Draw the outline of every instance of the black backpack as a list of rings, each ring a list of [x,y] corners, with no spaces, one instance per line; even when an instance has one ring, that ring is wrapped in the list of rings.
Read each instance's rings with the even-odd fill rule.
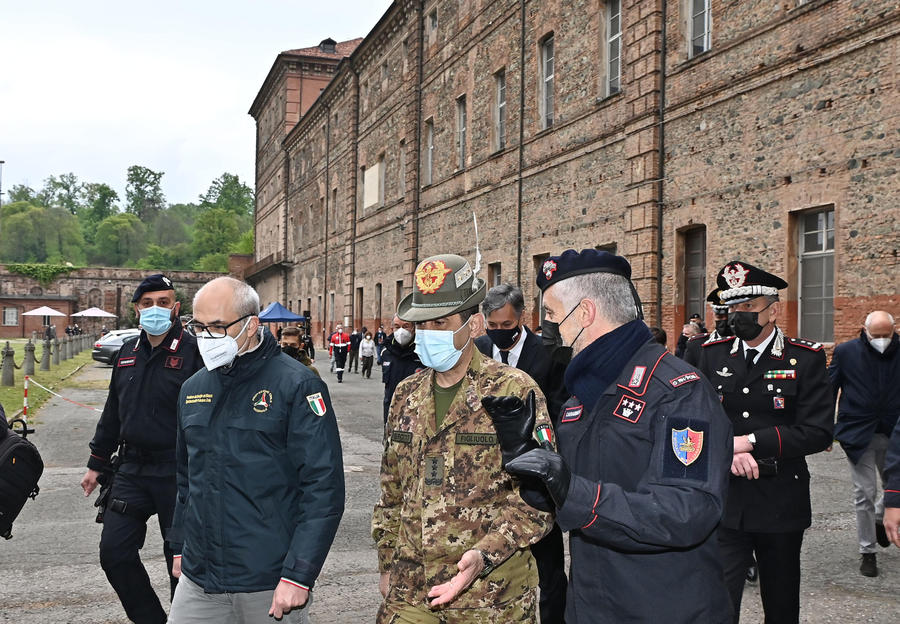
[[[39,493],[38,481],[43,471],[44,465],[37,448],[25,437],[30,431],[23,419],[16,419],[8,424],[2,406],[0,406],[0,536],[9,540],[12,536],[11,531],[13,522],[21,511],[28,498],[35,498]],[[21,434],[15,432],[15,424],[20,424],[19,430]]]

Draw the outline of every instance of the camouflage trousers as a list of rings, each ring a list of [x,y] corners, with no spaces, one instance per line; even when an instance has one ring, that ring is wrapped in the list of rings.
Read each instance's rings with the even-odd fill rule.
[[[535,592],[529,592],[520,598],[490,607],[458,609],[448,608],[431,610],[427,605],[414,605],[388,597],[380,606],[376,620],[376,624],[488,624],[537,623]]]

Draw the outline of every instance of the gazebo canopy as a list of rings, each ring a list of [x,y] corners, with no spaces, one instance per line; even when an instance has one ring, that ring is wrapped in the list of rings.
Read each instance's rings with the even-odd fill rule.
[[[268,323],[271,322],[286,322],[297,321],[295,322],[305,321],[305,317],[295,314],[276,301],[267,306],[264,310],[260,312],[259,317],[260,321]]]

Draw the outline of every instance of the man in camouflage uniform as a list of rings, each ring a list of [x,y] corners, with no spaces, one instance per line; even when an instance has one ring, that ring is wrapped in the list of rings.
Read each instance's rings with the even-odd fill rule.
[[[381,496],[374,510],[372,530],[378,551],[382,593],[385,597],[376,619],[380,623],[487,623],[534,622],[538,573],[529,547],[547,533],[552,525],[552,515],[533,509],[522,501],[517,482],[503,470],[501,449],[494,424],[482,401],[496,414],[501,411],[489,396],[510,396],[520,409],[528,403],[540,436],[550,431],[545,399],[533,380],[521,371],[481,355],[471,337],[482,329],[483,319],[476,309],[485,296],[485,282],[476,278],[468,262],[456,255],[441,255],[426,259],[416,268],[414,292],[399,303],[399,318],[417,323],[416,351],[426,368],[399,383],[389,410],[381,472]],[[534,434],[534,420],[525,426]]]

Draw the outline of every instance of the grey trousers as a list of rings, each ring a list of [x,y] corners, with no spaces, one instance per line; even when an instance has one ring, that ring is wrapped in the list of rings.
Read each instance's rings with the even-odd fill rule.
[[[274,590],[256,592],[208,594],[198,585],[182,574],[179,580],[172,602],[167,624],[197,624],[204,623],[227,624],[270,624],[277,621],[267,615],[271,606]],[[308,601],[301,609],[293,609],[279,621],[291,624],[309,624],[309,606],[312,599],[311,593]]]
[[[854,487],[854,496],[853,500],[856,512],[857,522],[857,529],[860,553],[876,553],[876,546],[875,523],[882,520],[884,511],[883,498],[883,474],[886,452],[889,440],[888,436],[876,433],[857,464],[850,462],[852,482]],[[881,479],[882,487],[878,487],[878,479]]]

